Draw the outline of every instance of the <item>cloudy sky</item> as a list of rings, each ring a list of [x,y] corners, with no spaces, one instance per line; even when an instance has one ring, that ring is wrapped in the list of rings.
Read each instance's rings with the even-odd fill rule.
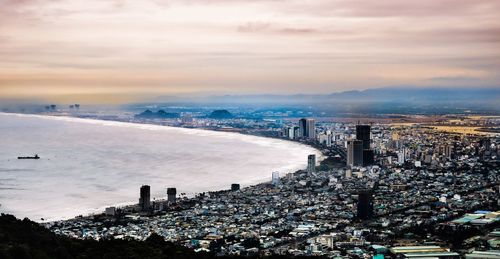
[[[0,0],[0,98],[87,98],[106,101],[123,101],[159,95],[286,93],[328,93],[345,90],[393,86],[448,86],[465,87],[500,86],[500,0],[379,0],[375,1],[357,0],[133,0]]]

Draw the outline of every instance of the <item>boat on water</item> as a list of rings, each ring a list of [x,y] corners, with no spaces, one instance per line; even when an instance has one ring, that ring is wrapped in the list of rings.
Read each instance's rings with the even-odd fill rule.
[[[39,154],[35,154],[35,156],[26,156],[22,157],[24,156],[19,156],[18,159],[39,159],[41,158],[37,155]]]

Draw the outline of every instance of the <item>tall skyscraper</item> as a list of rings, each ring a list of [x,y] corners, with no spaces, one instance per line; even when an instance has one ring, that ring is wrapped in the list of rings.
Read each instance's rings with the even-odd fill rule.
[[[287,135],[289,139],[295,139],[295,134],[294,136],[295,130],[294,132],[294,127],[291,127],[287,128],[287,134],[289,135]]]
[[[315,139],[315,123],[314,119],[311,119],[303,118],[299,120],[300,136],[303,137],[311,139]]]
[[[368,166],[373,164],[374,162],[374,151],[371,149],[364,149],[363,152],[363,166]]]
[[[348,140],[347,143],[347,164],[350,166],[362,166],[363,164],[363,142],[359,140]]]
[[[176,188],[167,188],[167,201],[170,203],[175,203],[176,201]]]
[[[141,211],[147,211],[149,210],[151,205],[150,200],[150,186],[146,185],[142,185],[140,189],[140,195],[139,204]]]
[[[363,149],[370,149],[370,135],[371,129],[370,125],[356,125],[356,138],[357,140],[361,140],[363,143]]]
[[[310,173],[314,173],[315,171],[316,162],[316,158],[315,154],[312,154],[308,156],[308,162],[307,171],[310,175]]]
[[[304,137],[306,134],[306,123],[307,125],[306,120],[308,119],[303,118],[299,120],[299,135],[300,137]]]
[[[307,122],[307,135],[306,137],[310,139],[315,139],[316,135],[315,128],[315,120],[313,119],[308,119]]]
[[[372,149],[371,151],[371,140],[370,136],[371,132],[371,126],[369,125],[356,125],[356,138],[357,140],[362,141],[362,165],[364,166],[368,166],[373,164],[374,162],[374,153]]]
[[[300,127],[296,126],[294,127],[293,128],[293,133],[294,139],[300,138],[301,137],[300,133],[301,135],[300,131]]]
[[[363,190],[358,193],[357,214],[357,218],[360,219],[364,220],[371,219],[373,216],[373,207],[372,194],[370,190]]]

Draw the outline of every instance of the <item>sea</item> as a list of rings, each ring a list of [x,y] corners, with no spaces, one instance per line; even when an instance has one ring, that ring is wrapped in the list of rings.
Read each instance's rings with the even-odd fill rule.
[[[306,167],[308,154],[316,154],[320,161],[321,153],[312,147],[290,141],[224,132],[153,125],[58,116],[0,113],[0,212],[12,214],[19,218],[27,217],[38,222],[68,219],[76,216],[102,212],[105,207],[126,205],[138,203],[140,186],[150,184],[152,199],[165,199],[167,187],[176,187],[179,195],[190,197],[202,192],[230,189],[231,183],[238,183],[243,187],[271,180],[272,172],[278,171],[282,176]],[[18,156],[34,156],[39,155],[39,160],[17,159]]]

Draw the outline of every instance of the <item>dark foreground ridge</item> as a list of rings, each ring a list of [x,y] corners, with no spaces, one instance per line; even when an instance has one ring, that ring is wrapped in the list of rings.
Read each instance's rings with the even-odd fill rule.
[[[198,258],[210,258],[211,254],[201,253],[196,253],[188,249],[166,241],[160,236],[153,234],[147,240],[143,242],[132,240],[120,240],[114,239],[97,241],[93,240],[80,240],[56,235],[45,228],[28,219],[20,220],[11,215],[2,214],[0,217],[0,258],[6,259],[31,258],[192,258],[196,256]]]
[[[57,235],[42,226],[28,219],[20,220],[13,216],[2,213],[0,217],[0,258],[4,259],[57,258],[126,258],[176,258],[180,259],[187,258],[193,258],[202,259],[215,257],[213,254],[201,252],[197,253],[189,249],[164,240],[160,235],[152,234],[146,241],[140,241],[129,239],[111,239],[98,241],[91,239],[85,240],[75,239]],[[238,258],[236,257],[217,257],[220,258]],[[284,257],[271,257],[274,258],[286,258]],[[256,257],[244,257],[247,258],[258,258]]]

